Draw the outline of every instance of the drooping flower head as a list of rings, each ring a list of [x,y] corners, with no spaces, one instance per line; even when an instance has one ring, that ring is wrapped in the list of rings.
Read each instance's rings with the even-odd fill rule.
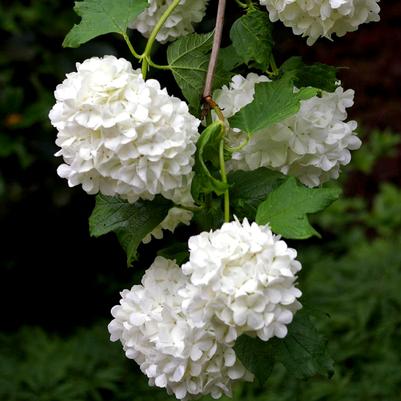
[[[209,0],[181,0],[173,12],[168,18],[156,37],[157,41],[164,43],[193,32],[194,28],[193,25],[201,21],[205,14],[207,4]],[[148,0],[149,5],[128,27],[135,29],[142,33],[145,37],[149,37],[153,29],[163,14],[174,0]]]
[[[232,155],[232,159],[228,163],[228,170],[253,170],[264,166],[291,175],[298,177],[301,182],[310,187],[317,186],[326,181],[338,178],[340,167],[349,163],[351,159],[350,151],[360,148],[361,142],[354,132],[358,124],[354,121],[345,121],[347,117],[347,109],[353,105],[354,90],[345,90],[340,86],[332,93],[322,91],[321,96],[315,96],[307,100],[301,101],[300,110],[294,115],[279,123],[274,124],[254,134],[248,144],[242,149]],[[215,94],[216,101],[223,110],[224,115],[229,118],[243,107],[252,102],[255,92],[255,85],[260,82],[268,82],[269,78],[251,73],[245,78],[239,75],[235,76],[229,86],[225,86]],[[245,140],[246,134],[237,129],[231,129],[228,135],[230,140],[236,145]]]
[[[269,12],[270,20],[274,22],[279,20],[283,22],[285,26],[292,28],[294,34],[308,37],[307,42],[308,45],[313,45],[319,37],[325,37],[331,39],[332,35],[335,34],[340,37],[349,32],[357,30],[360,25],[365,23],[379,21],[379,16],[380,8],[378,4],[379,0],[287,0],[259,0],[261,5],[265,5]]]
[[[144,374],[148,376],[150,385],[166,388],[169,394],[173,393],[179,399],[188,399],[208,394],[218,399],[222,394],[231,395],[231,384],[239,380],[249,380],[253,378],[237,359],[233,349],[217,342],[213,328],[207,324],[201,327],[194,327],[182,308],[182,299],[179,295],[180,290],[187,285],[187,278],[174,262],[158,256],[142,278],[142,283],[122,292],[120,304],[112,309],[113,321],[108,325],[112,341],[121,340],[127,357],[136,361]]]
[[[183,196],[188,197],[192,175],[193,156],[195,152],[200,121],[191,115],[186,104],[179,99],[168,94],[155,79],[143,80],[140,70],[134,70],[128,61],[111,56],[100,58],[94,57],[77,64],[77,71],[67,74],[67,78],[56,88],[55,95],[57,101],[49,115],[51,122],[58,130],[56,144],[62,149],[55,155],[63,157],[64,163],[58,168],[58,175],[67,179],[70,186],[82,184],[83,189],[90,194],[101,192],[106,195],[119,195],[132,203],[140,198],[151,199],[157,194],[161,194],[166,198],[179,201]]]
[[[288,247],[286,243],[272,233],[268,226],[260,226],[255,223],[249,224],[246,218],[242,224],[237,220],[223,225],[220,229],[191,237],[189,241],[190,260],[182,266],[183,273],[188,275],[192,285],[182,289],[181,293],[186,300],[183,305],[195,325],[203,326],[208,320],[212,323],[220,340],[232,345],[238,336],[244,333],[257,336],[266,341],[275,336],[281,338],[286,336],[288,324],[292,321],[293,315],[301,306],[297,300],[302,294],[296,286],[297,273],[301,268],[300,262],[296,260],[296,251]]]

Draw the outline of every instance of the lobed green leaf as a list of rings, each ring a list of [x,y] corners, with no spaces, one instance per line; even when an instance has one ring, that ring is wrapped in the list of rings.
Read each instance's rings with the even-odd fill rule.
[[[209,63],[209,54],[212,48],[214,32],[203,34],[199,34],[195,33],[179,38],[168,47],[167,52],[167,59],[175,79],[188,103],[191,111],[195,115],[199,114],[202,95]],[[214,88],[219,88],[229,81],[232,75],[223,69],[221,63],[218,63],[214,79]]]
[[[244,335],[238,338],[234,347],[236,354],[246,368],[256,375],[261,384],[265,383],[272,371],[275,363],[279,363],[284,365],[289,375],[293,376],[299,379],[307,379],[318,374],[331,378],[334,373],[334,363],[327,350],[327,340],[318,332],[307,313],[303,309],[295,314],[293,322],[289,326],[288,333],[286,337],[282,339],[274,338],[266,342],[259,339]]]
[[[262,167],[253,171],[245,171],[239,170],[228,173],[228,181],[231,185],[230,190],[230,197],[231,207],[234,215],[241,219],[245,217],[251,220],[255,220],[257,209],[260,203],[265,200],[268,194],[282,183],[286,177],[282,174],[264,167]]]
[[[148,6],[148,0],[86,0],[75,3],[74,11],[82,18],[79,24],[75,24],[65,38],[63,43],[63,47],[71,47],[75,48],[98,36],[109,33],[113,33],[126,34],[128,24]]]
[[[241,58],[236,51],[233,45],[232,44],[228,46],[220,49],[218,59],[223,70],[228,71],[232,71],[236,68],[240,66],[243,62]]]
[[[303,62],[301,57],[292,57],[280,66],[280,72],[283,74],[292,74],[294,77],[294,85],[299,88],[306,87],[314,87],[329,92],[334,92],[337,87],[337,68],[335,67],[319,63],[316,63],[311,65],[307,65]]]
[[[317,94],[317,90],[313,88],[303,88],[294,94],[294,87],[292,77],[288,76],[284,76],[278,80],[270,82],[264,82],[255,85],[255,93],[254,100],[229,119],[230,126],[234,128],[238,128],[251,135],[271,125],[281,121],[291,116],[299,111],[301,101],[311,98]]]
[[[319,212],[327,207],[340,196],[342,190],[335,188],[309,188],[299,185],[294,177],[289,177],[286,181],[268,195],[265,201],[259,205],[256,216],[256,222],[259,224],[269,224],[272,230],[286,238],[293,239],[305,239],[314,235],[320,236],[318,232],[311,226],[308,220],[307,214]]]
[[[285,366],[289,374],[299,379],[306,379],[318,374],[331,378],[334,373],[334,362],[330,356],[327,349],[327,341],[318,331],[307,314],[302,312],[297,312],[291,325],[287,336],[283,340],[274,339],[272,346],[275,348],[275,359]]]
[[[246,369],[247,369],[253,373],[261,385],[265,384],[265,383],[271,374],[275,363],[274,352],[269,342],[265,342],[257,338],[250,337],[246,335],[241,335],[236,341],[234,348],[236,355],[240,360]]]
[[[252,8],[243,16],[234,22],[230,31],[230,37],[237,54],[238,54],[244,63],[248,65],[251,61],[255,62],[255,66],[265,72],[269,65],[272,54],[272,49],[274,45],[272,34],[272,24],[269,19],[268,14],[259,10]]]
[[[127,202],[116,197],[112,197],[101,195],[96,196],[96,205],[89,219],[89,227],[91,235],[97,237],[101,236],[110,232],[115,232],[121,245],[127,254],[127,264],[131,265],[136,258],[136,251],[143,238],[151,232],[156,226],[160,224],[167,214],[169,209],[173,206],[172,202],[158,195],[153,201],[144,201],[140,200],[133,204]]]

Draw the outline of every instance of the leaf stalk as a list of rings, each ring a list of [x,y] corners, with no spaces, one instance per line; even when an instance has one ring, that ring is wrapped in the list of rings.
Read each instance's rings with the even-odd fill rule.
[[[135,58],[140,59],[141,57],[135,50],[127,34],[127,33],[123,32],[122,35],[131,53]]]
[[[170,5],[165,11],[157,23],[152,32],[147,42],[144,52],[140,57],[140,59],[142,62],[142,75],[145,80],[149,67],[149,65],[155,67],[155,68],[170,69],[170,66],[159,66],[151,61],[150,56],[153,44],[156,39],[157,35],[164,24],[169,17],[173,12],[180,2],[182,0],[174,0]]]
[[[248,133],[247,136],[245,140],[239,145],[235,147],[233,147],[225,146],[225,150],[231,153],[238,152],[244,148],[249,142],[251,136]]]
[[[220,140],[219,152],[219,156],[220,170],[221,178],[224,184],[228,184],[227,177],[225,168],[224,149],[224,135],[221,141]],[[224,193],[224,214],[225,222],[230,222],[230,201],[229,190],[227,189]]]

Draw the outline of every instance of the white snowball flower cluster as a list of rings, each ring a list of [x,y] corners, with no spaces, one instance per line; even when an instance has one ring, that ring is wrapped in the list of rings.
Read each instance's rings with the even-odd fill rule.
[[[221,229],[211,232],[204,232],[189,239],[190,260],[182,266],[184,274],[188,275],[192,285],[181,291],[186,300],[182,306],[192,318],[195,325],[203,326],[207,321],[212,321],[218,335],[223,336],[223,341],[230,344],[240,335],[244,333],[257,336],[265,342],[274,336],[282,338],[287,334],[287,324],[291,323],[294,314],[301,306],[297,300],[301,295],[301,291],[295,287],[298,272],[301,268],[300,262],[295,259],[297,254],[295,250],[287,247],[286,243],[273,234],[268,226],[260,226],[255,223],[250,224],[245,218],[242,224],[237,220],[223,225]]]
[[[156,36],[156,40],[162,43],[173,40],[179,37],[194,32],[193,25],[201,21],[205,14],[208,0],[181,0],[180,2]],[[145,37],[149,37],[153,29],[163,14],[174,0],[148,0],[149,5],[128,27],[135,29],[142,33]]]
[[[357,30],[359,26],[364,23],[379,21],[379,16],[380,8],[378,4],[379,0],[300,0],[259,0],[261,5],[265,5],[269,12],[270,20],[273,22],[279,20],[283,22],[285,26],[292,28],[294,34],[308,37],[307,42],[308,45],[313,45],[319,37],[325,37],[331,39],[333,33],[340,37],[349,32]]]
[[[344,91],[342,87],[337,87],[334,93],[322,92],[321,96],[315,96],[310,99],[302,101],[299,112],[283,121],[275,124],[254,134],[248,144],[242,149],[232,155],[232,159],[228,163],[228,170],[253,170],[264,166],[291,175],[298,177],[301,182],[310,187],[317,186],[330,179],[336,179],[339,175],[340,166],[348,164],[351,159],[350,150],[357,150],[362,143],[354,131],[358,124],[354,121],[345,122],[347,115],[346,109],[353,105],[354,90]],[[239,75],[235,76],[229,86],[225,86],[215,94],[215,99],[223,110],[225,116],[229,118],[252,101],[255,93],[255,83],[270,81],[267,77],[251,73],[245,78]],[[229,138],[234,145],[244,141],[246,134],[237,129],[230,129]]]
[[[101,192],[106,195],[118,195],[131,202],[141,199],[151,199],[157,194],[179,202],[183,195],[188,196],[193,173],[192,169],[200,121],[191,115],[186,104],[176,97],[169,96],[166,89],[162,89],[156,80],[143,80],[140,70],[134,70],[128,61],[111,56],[100,58],[94,57],[77,64],[77,72],[67,74],[67,78],[56,88],[55,95],[57,101],[49,115],[51,122],[59,130],[56,144],[62,149],[55,155],[63,157],[65,163],[59,167],[58,174],[67,179],[70,186],[81,184],[84,190],[90,194]]]
[[[189,239],[190,259],[181,268],[173,261],[158,256],[142,278],[142,283],[122,292],[120,304],[112,308],[113,319],[108,326],[112,341],[121,341],[127,357],[135,360],[149,379],[149,384],[166,388],[169,394],[173,393],[179,399],[189,399],[208,394],[215,398],[225,395],[231,395],[232,385],[238,381],[253,381],[254,375],[246,370],[237,358],[233,347],[238,336],[245,333],[266,341],[273,337],[284,338],[287,333],[287,325],[292,321],[294,313],[302,307],[298,300],[302,293],[296,286],[297,274],[302,265],[296,259],[297,253],[271,232],[269,226],[260,226],[245,219],[242,224],[237,220],[225,224],[218,230],[202,233]]]
[[[112,309],[113,321],[108,325],[112,341],[121,340],[127,357],[133,359],[139,364],[142,371],[148,376],[150,385],[166,388],[169,394],[173,393],[179,399],[188,399],[207,394],[218,399],[222,394],[230,395],[232,383],[239,380],[251,380],[252,376],[237,359],[233,349],[217,341],[212,327],[205,325],[199,328],[191,325],[190,320],[181,307],[182,299],[178,294],[187,282],[187,278],[173,261],[158,257],[153,264],[146,272],[142,280],[142,285],[134,285],[131,290],[123,290],[120,304]]]

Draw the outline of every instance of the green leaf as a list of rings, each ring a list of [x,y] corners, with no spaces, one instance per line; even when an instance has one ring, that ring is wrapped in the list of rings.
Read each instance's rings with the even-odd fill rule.
[[[148,6],[148,0],[85,0],[75,3],[74,11],[82,18],[80,23],[75,25],[67,35],[63,43],[63,47],[71,47],[75,48],[98,36],[109,33],[113,33],[126,34],[128,24]]]
[[[220,49],[218,58],[221,66],[225,71],[231,71],[233,70],[242,64],[244,63],[236,51],[233,45],[232,44],[228,46]]]
[[[293,376],[299,379],[307,379],[318,374],[331,378],[334,372],[334,363],[327,350],[327,340],[318,332],[307,313],[302,310],[296,313],[293,321],[289,327],[287,336],[283,339],[273,338],[266,342],[256,338],[252,338],[245,335],[238,338],[234,347],[237,356],[248,370],[255,374],[262,385],[265,382],[271,373],[275,363],[280,363],[284,365],[289,375]]]
[[[200,110],[200,104],[203,92],[209,61],[209,54],[212,47],[214,31],[206,34],[193,34],[187,35],[178,39],[169,46],[167,50],[167,59],[175,79],[182,91],[189,104],[191,112],[195,115],[198,115]],[[218,62],[214,79],[214,88],[219,88],[229,81],[231,77],[222,67]]]
[[[288,334],[283,340],[274,339],[272,346],[274,350],[275,359],[286,367],[289,374],[294,376],[299,379],[306,379],[315,375],[319,374],[323,376],[332,377],[334,373],[334,362],[330,356],[327,349],[327,341],[317,330],[308,315],[302,311],[296,313],[294,319],[289,328]]]
[[[254,9],[250,9],[246,14],[234,22],[230,31],[230,37],[237,54],[241,57],[242,61],[248,65],[251,61],[255,62],[257,67],[265,72],[270,62],[274,43],[272,35],[272,26],[267,13]]]
[[[99,194],[96,198],[96,205],[89,219],[89,227],[91,235],[97,237],[101,236],[110,232],[115,232],[121,245],[127,254],[127,264],[131,265],[136,258],[136,251],[143,238],[151,232],[166,216],[169,210],[174,204],[170,201],[158,196],[152,201],[138,201],[132,204],[115,197],[110,197]]]
[[[184,263],[189,259],[189,255],[188,244],[186,243],[177,242],[172,245],[162,249],[160,249],[157,253],[158,256],[162,256],[168,259],[175,260],[178,265],[182,265]]]
[[[299,185],[294,177],[289,177],[285,182],[267,196],[266,200],[259,205],[256,216],[256,222],[259,224],[270,224],[272,231],[286,238],[293,239],[305,239],[314,235],[320,236],[318,232],[311,226],[308,220],[307,214],[319,212],[328,206],[340,196],[341,190],[336,188],[309,188]]]
[[[206,207],[194,213],[194,217],[193,219],[197,226],[200,231],[208,231],[212,229],[215,230],[220,228],[224,222],[224,215],[221,198],[217,199],[210,199],[208,202]]]
[[[264,342],[257,338],[253,338],[246,335],[241,335],[236,341],[234,348],[236,355],[240,360],[246,369],[247,369],[253,373],[261,385],[265,383],[271,374],[275,363],[274,355],[274,351],[268,342]]]
[[[293,74],[294,78],[294,85],[299,88],[306,87],[314,87],[329,92],[334,92],[337,87],[337,78],[336,76],[338,68],[320,63],[316,63],[312,65],[308,65],[304,64],[301,57],[290,57],[280,68],[280,72],[284,74]]]
[[[255,85],[255,93],[254,100],[229,119],[231,127],[238,128],[251,135],[273,124],[283,120],[298,112],[300,107],[300,102],[310,98],[317,94],[317,90],[313,88],[302,88],[299,92],[295,93],[293,91],[294,86],[291,77],[285,76],[278,80],[270,82],[264,82]]]
[[[263,167],[252,171],[243,171],[239,170],[228,173],[228,182],[232,185],[230,188],[230,199],[232,211],[237,217],[241,219],[245,217],[252,220],[255,219],[257,209],[260,203],[265,200],[269,193],[283,182],[286,177],[282,174]]]
[[[201,193],[206,194],[214,192],[218,195],[222,195],[227,189],[229,186],[214,176],[207,165],[208,160],[212,162],[212,165],[216,163],[216,154],[218,158],[220,140],[222,140],[224,133],[224,127],[221,121],[217,120],[207,127],[202,133],[197,143],[197,151],[195,157],[195,175],[193,179],[191,189],[192,195],[195,200],[199,200]]]

